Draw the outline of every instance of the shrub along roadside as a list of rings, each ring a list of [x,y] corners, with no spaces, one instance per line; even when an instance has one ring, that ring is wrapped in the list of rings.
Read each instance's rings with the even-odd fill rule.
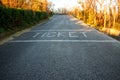
[[[0,7],[0,35],[4,33],[12,32],[13,33],[19,30],[21,30],[31,26],[34,25],[40,21],[48,18],[49,16],[47,12],[35,12],[31,10],[24,10],[18,9],[8,8],[1,6]]]

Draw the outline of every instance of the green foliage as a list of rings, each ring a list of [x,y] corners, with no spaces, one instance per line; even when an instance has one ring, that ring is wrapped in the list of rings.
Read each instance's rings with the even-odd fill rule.
[[[5,32],[4,28],[0,28],[0,33],[1,33]]]
[[[10,8],[6,8],[0,5],[0,16],[1,14],[0,19],[0,32],[4,32],[5,31],[18,29],[22,27],[27,27],[29,25],[35,24],[35,23],[40,21],[41,20],[49,17],[48,13],[44,12],[34,12],[31,10],[26,10],[16,9]]]

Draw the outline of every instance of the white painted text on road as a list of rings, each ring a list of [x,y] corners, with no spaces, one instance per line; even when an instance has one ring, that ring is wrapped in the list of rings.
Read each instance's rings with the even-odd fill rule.
[[[86,33],[85,32],[81,32],[69,31],[71,32],[67,31],[68,32],[62,31],[64,32],[60,31],[61,32],[55,31],[50,31],[46,32],[42,32],[36,33],[37,34],[33,35],[33,38],[39,37],[44,38],[45,37],[52,38],[56,37],[57,38],[61,37],[59,38],[65,37],[74,38],[81,37],[82,34],[83,37],[87,37]]]

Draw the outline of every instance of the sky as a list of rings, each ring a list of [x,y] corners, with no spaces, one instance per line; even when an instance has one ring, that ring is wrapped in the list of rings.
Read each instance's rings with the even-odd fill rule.
[[[77,0],[48,0],[50,1],[54,2],[52,3],[55,4],[55,9],[60,8],[61,8],[65,7],[69,9],[73,7],[74,6],[78,5]]]
[[[68,9],[72,9],[72,7],[77,6],[78,6],[77,0],[48,0],[54,3],[52,4],[55,4],[54,9],[57,10],[59,8],[64,8],[64,7]],[[110,2],[110,0],[105,0],[104,3],[104,5],[102,6],[108,6],[108,5]],[[112,5],[117,5],[115,4],[116,0],[112,0]],[[98,5],[97,3],[98,9],[100,9],[99,3]],[[104,7],[102,7],[102,8],[103,8]]]

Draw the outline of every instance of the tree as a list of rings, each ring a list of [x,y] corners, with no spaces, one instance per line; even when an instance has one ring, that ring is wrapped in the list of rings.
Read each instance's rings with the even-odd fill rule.
[[[0,0],[0,5],[2,5],[2,2]]]
[[[102,10],[103,6],[105,0],[96,0],[99,6],[100,10],[99,11],[98,18],[98,22],[101,27],[103,24],[103,13],[104,15],[104,17],[106,17],[106,9],[104,9],[104,13],[103,12],[103,8]],[[106,19],[104,21],[105,23]],[[106,8],[105,6],[104,8]],[[104,25],[105,27],[105,24]]]
[[[1,0],[1,1],[6,7],[15,8],[22,8],[22,6],[26,0]]]
[[[18,8],[21,9],[19,8],[24,9],[36,11],[43,11],[47,12],[48,10],[48,1],[46,0],[0,0],[2,4],[3,3],[6,7],[14,8]]]
[[[48,1],[46,0],[41,0],[40,3],[41,1],[41,5],[42,11],[46,11],[47,13],[48,9]]]
[[[51,12],[55,11],[54,10],[55,3],[54,5],[52,2],[48,2],[48,10]]]
[[[113,6],[113,28],[115,28],[116,20],[117,16],[116,18],[117,13],[116,6]]]
[[[118,21],[120,24],[120,0],[118,0]]]
[[[83,9],[83,20],[86,21],[86,10],[87,12],[86,7],[86,0],[78,0],[78,2],[81,6]]]

